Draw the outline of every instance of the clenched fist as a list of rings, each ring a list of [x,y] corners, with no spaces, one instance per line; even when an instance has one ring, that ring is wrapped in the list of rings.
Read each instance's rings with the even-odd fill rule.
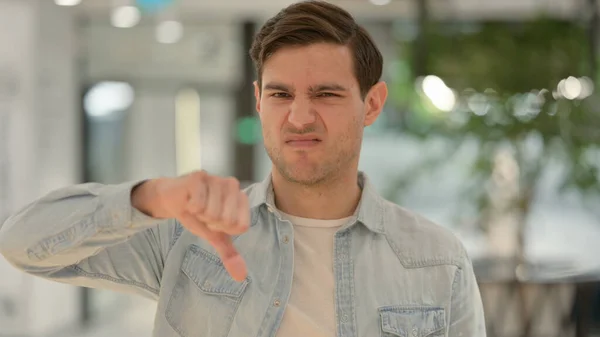
[[[226,269],[235,280],[241,281],[246,277],[247,271],[245,263],[231,242],[230,236],[244,233],[250,226],[250,215],[248,199],[245,193],[241,192],[239,181],[234,178],[224,178],[210,175],[202,171],[196,172],[175,178],[163,178],[147,181],[137,187],[132,193],[132,205],[139,210],[155,218],[175,218],[189,231],[207,241],[214,247],[220,256]]]

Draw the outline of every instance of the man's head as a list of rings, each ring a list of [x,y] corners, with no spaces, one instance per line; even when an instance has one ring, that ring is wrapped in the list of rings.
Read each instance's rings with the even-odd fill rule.
[[[258,109],[262,125],[265,147],[277,171],[287,180],[306,185],[315,185],[335,178],[347,170],[356,170],[362,139],[364,127],[372,124],[380,113],[387,95],[386,84],[380,81],[382,70],[382,56],[366,31],[355,22],[351,15],[341,8],[322,1],[307,1],[294,4],[284,9],[266,23],[256,36],[250,52],[258,72],[258,79],[254,86]]]

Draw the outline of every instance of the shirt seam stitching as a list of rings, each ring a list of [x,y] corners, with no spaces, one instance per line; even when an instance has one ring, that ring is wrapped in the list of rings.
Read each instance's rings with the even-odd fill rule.
[[[78,266],[74,265],[70,267],[78,274],[84,277],[95,279],[103,279],[115,283],[120,284],[124,284],[134,286],[151,292],[155,295],[159,296],[159,291],[145,284],[133,281],[126,280],[122,279],[118,279],[108,275],[100,273],[91,273],[87,272]]]
[[[394,242],[389,237],[389,235],[385,234],[386,240],[392,249],[402,265],[406,268],[419,268],[437,266],[447,265],[451,265],[455,266],[460,269],[462,264],[454,258],[436,259],[437,258],[422,259],[415,261],[409,262],[407,258],[404,258],[402,253],[399,250]]]
[[[178,221],[175,221],[175,226],[173,226],[173,237],[170,242],[168,252],[167,250],[167,254],[171,251],[181,236],[183,232],[183,229],[181,225]],[[182,228],[181,229],[181,230],[178,229]]]

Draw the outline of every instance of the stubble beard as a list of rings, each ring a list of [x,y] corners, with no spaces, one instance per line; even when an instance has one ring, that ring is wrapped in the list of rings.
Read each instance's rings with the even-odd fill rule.
[[[265,148],[275,168],[282,177],[289,182],[303,186],[308,187],[324,186],[338,179],[344,169],[349,167],[357,156],[357,150],[351,149],[335,149],[327,159],[320,161],[315,161],[301,168],[296,166],[292,163],[287,162],[280,148],[270,147],[265,144]]]
[[[327,149],[328,155],[321,160],[313,161],[301,168],[295,167],[294,163],[287,162],[281,147],[273,146],[269,146],[270,140],[269,134],[265,134],[264,145],[267,153],[279,174],[287,181],[296,184],[306,187],[326,186],[334,182],[340,178],[344,171],[351,168],[355,163],[360,153],[363,135],[361,128],[363,124],[363,119],[356,119],[350,126],[344,136],[336,140],[331,149]],[[308,128],[300,133],[313,132],[314,128]]]

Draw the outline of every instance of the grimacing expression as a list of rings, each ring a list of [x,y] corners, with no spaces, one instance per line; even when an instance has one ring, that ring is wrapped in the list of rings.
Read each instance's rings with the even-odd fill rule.
[[[353,167],[358,160],[362,141],[364,127],[373,123],[379,113],[368,115],[369,110],[373,110],[369,93],[364,101],[361,96],[359,84],[354,74],[352,53],[348,47],[329,43],[319,43],[306,46],[285,47],[275,52],[263,65],[262,80],[262,89],[255,83],[256,106],[262,125],[264,144],[267,152],[275,168],[286,180],[305,185],[314,185],[336,177],[343,170]]]

